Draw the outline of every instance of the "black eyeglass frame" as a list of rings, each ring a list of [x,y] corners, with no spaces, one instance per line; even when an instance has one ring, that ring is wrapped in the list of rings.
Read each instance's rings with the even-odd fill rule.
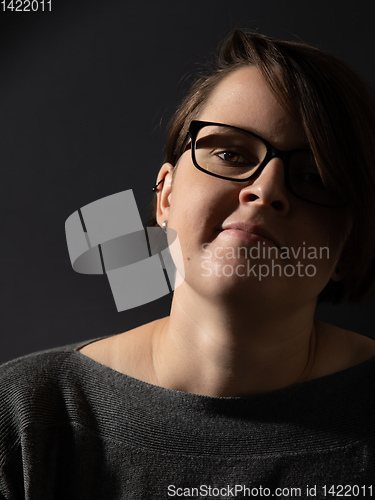
[[[178,157],[178,160],[187,149],[186,142],[190,136],[191,142],[191,153],[194,166],[199,170],[209,175],[226,180],[237,182],[247,182],[252,179],[255,175],[259,175],[270,161],[274,158],[279,158],[283,161],[284,167],[284,176],[286,186],[291,193],[298,198],[310,203],[320,206],[332,208],[337,208],[342,207],[348,204],[347,202],[333,205],[316,202],[300,196],[293,189],[290,181],[289,170],[289,161],[292,155],[298,152],[312,151],[308,148],[296,149],[285,151],[280,150],[275,147],[266,140],[255,133],[240,128],[235,126],[221,123],[193,120],[190,124],[187,134]],[[207,126],[224,126],[245,133],[258,139],[266,146],[266,155],[261,163],[249,177],[242,179],[237,179],[220,175],[206,170],[200,166],[197,162],[195,154],[197,134],[200,130]]]

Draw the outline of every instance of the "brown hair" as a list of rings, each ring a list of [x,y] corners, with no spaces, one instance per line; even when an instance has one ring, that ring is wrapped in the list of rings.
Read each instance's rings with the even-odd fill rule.
[[[349,203],[348,208],[353,223],[351,232],[346,243],[342,260],[345,264],[344,280],[337,282],[329,282],[318,299],[339,303],[346,295],[350,301],[362,300],[372,286],[375,278],[375,98],[372,89],[355,73],[337,58],[307,44],[273,39],[264,35],[249,33],[236,29],[229,34],[218,47],[214,60],[206,72],[197,78],[176,111],[170,123],[166,148],[165,161],[175,165],[191,121],[195,118],[217,84],[230,73],[243,66],[254,65],[259,69],[280,103],[302,124],[325,183]],[[151,222],[156,223],[155,212]]]

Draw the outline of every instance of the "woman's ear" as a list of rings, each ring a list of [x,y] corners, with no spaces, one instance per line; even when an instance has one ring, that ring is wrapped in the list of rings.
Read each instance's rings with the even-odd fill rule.
[[[156,184],[160,183],[156,190],[157,194],[157,201],[156,220],[161,227],[164,220],[168,220],[172,190],[172,179],[174,166],[169,163],[165,163],[161,168],[158,175]]]

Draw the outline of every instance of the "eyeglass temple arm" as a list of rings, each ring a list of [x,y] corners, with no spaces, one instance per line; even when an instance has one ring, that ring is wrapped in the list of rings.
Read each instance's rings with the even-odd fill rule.
[[[187,144],[186,143],[189,138],[192,139],[190,132],[187,132],[186,136],[183,142],[178,155],[177,158],[179,159],[180,156],[187,150],[191,148],[191,142]],[[153,192],[158,192],[158,187],[163,181],[164,183],[165,178],[161,179],[156,185],[152,187]]]

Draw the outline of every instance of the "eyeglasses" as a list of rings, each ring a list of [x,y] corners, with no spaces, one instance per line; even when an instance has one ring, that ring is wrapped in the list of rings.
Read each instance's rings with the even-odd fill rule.
[[[229,125],[193,120],[190,125],[186,139],[190,137],[191,141],[190,145],[193,163],[196,168],[207,174],[220,178],[233,181],[246,182],[253,179],[261,173],[270,160],[277,157],[283,160],[286,186],[294,196],[314,204],[329,207],[338,207],[346,204],[339,195],[325,186],[319,172],[313,153],[310,149],[296,149],[288,151],[280,151],[262,138],[248,131]]]

